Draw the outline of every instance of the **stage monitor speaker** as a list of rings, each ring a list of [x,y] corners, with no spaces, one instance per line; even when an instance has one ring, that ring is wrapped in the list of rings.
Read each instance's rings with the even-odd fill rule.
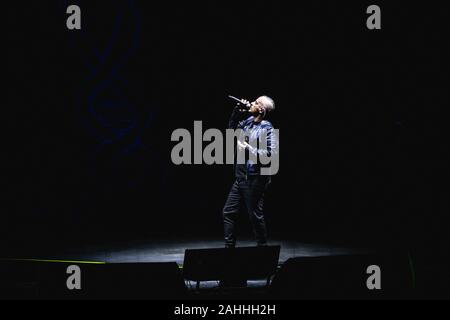
[[[228,249],[223,248],[217,249],[208,249],[186,250],[184,260],[183,275],[186,280],[198,281],[206,281],[236,279],[247,280],[267,279],[276,272],[280,251],[280,246],[269,246],[265,247],[247,247]]]
[[[407,254],[395,254],[379,255],[368,254],[364,255],[352,255],[292,258],[285,262],[275,276],[270,287],[271,298],[282,299],[397,299],[410,298],[414,284],[414,274],[411,269]],[[372,266],[379,266],[379,279],[371,278],[376,272],[368,268]],[[371,287],[377,280],[380,288]]]

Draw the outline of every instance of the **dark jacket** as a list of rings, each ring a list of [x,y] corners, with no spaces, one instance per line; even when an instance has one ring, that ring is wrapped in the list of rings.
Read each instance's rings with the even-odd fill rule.
[[[243,119],[241,118],[249,114],[238,111],[238,108],[235,108],[230,118],[228,128],[231,129],[242,129],[245,135],[248,136],[247,141],[250,145],[245,152],[251,153],[255,156],[264,155],[267,157],[271,157],[278,152],[278,141],[272,125],[269,121],[264,120],[260,122],[254,122],[255,117],[251,116]],[[261,163],[252,161],[246,157],[246,164],[235,164],[235,173],[237,178],[246,178],[249,176],[261,175]],[[257,148],[258,144],[256,143],[265,132],[266,144],[266,148]]]

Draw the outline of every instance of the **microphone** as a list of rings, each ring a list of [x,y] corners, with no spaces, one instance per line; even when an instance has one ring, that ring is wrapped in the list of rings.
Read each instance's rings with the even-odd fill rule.
[[[247,109],[250,109],[251,108],[251,104],[250,103],[246,103],[241,99],[239,99],[233,96],[230,95],[227,97],[235,101],[239,104],[243,106]]]

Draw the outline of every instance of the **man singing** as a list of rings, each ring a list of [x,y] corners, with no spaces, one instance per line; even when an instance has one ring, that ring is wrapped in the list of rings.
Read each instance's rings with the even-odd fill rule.
[[[230,129],[241,129],[245,140],[241,142],[238,138],[238,159],[239,157],[239,152],[245,152],[245,161],[238,161],[235,165],[235,181],[230,191],[223,210],[225,241],[226,248],[234,248],[236,244],[235,223],[241,202],[245,204],[248,212],[258,246],[267,246],[267,230],[263,210],[264,198],[264,194],[271,181],[270,175],[266,174],[259,158],[261,156],[271,157],[277,153],[277,141],[272,124],[268,121],[264,120],[267,114],[275,109],[274,101],[265,95],[250,104],[248,101],[244,100],[236,106],[231,116],[228,127]]]

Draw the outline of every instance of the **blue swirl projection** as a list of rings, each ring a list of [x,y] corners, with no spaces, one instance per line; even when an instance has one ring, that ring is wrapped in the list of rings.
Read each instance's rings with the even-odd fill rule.
[[[85,66],[87,76],[85,82],[81,83],[77,97],[78,114],[83,125],[96,142],[94,157],[99,154],[106,148],[112,146],[114,151],[109,160],[112,167],[118,164],[124,158],[140,150],[149,149],[142,142],[142,133],[150,127],[155,118],[155,108],[139,108],[130,101],[128,94],[131,88],[126,79],[122,78],[121,73],[129,61],[135,56],[140,44],[142,25],[141,17],[134,0],[125,0],[123,1],[105,1],[106,6],[114,6],[114,16],[113,26],[107,42],[101,47],[90,32],[90,28],[84,25],[84,16],[90,13],[83,11],[82,1],[77,1],[82,10],[82,30],[75,32],[74,45],[91,51],[82,54],[80,58]],[[115,48],[125,45],[119,41],[125,38],[127,42],[125,51],[119,54]],[[73,1],[63,0],[64,6],[74,5]],[[159,156],[154,154],[155,159],[159,162]],[[94,61],[86,61],[89,57]],[[130,186],[135,182],[129,181]],[[112,11],[109,7],[108,13]]]

